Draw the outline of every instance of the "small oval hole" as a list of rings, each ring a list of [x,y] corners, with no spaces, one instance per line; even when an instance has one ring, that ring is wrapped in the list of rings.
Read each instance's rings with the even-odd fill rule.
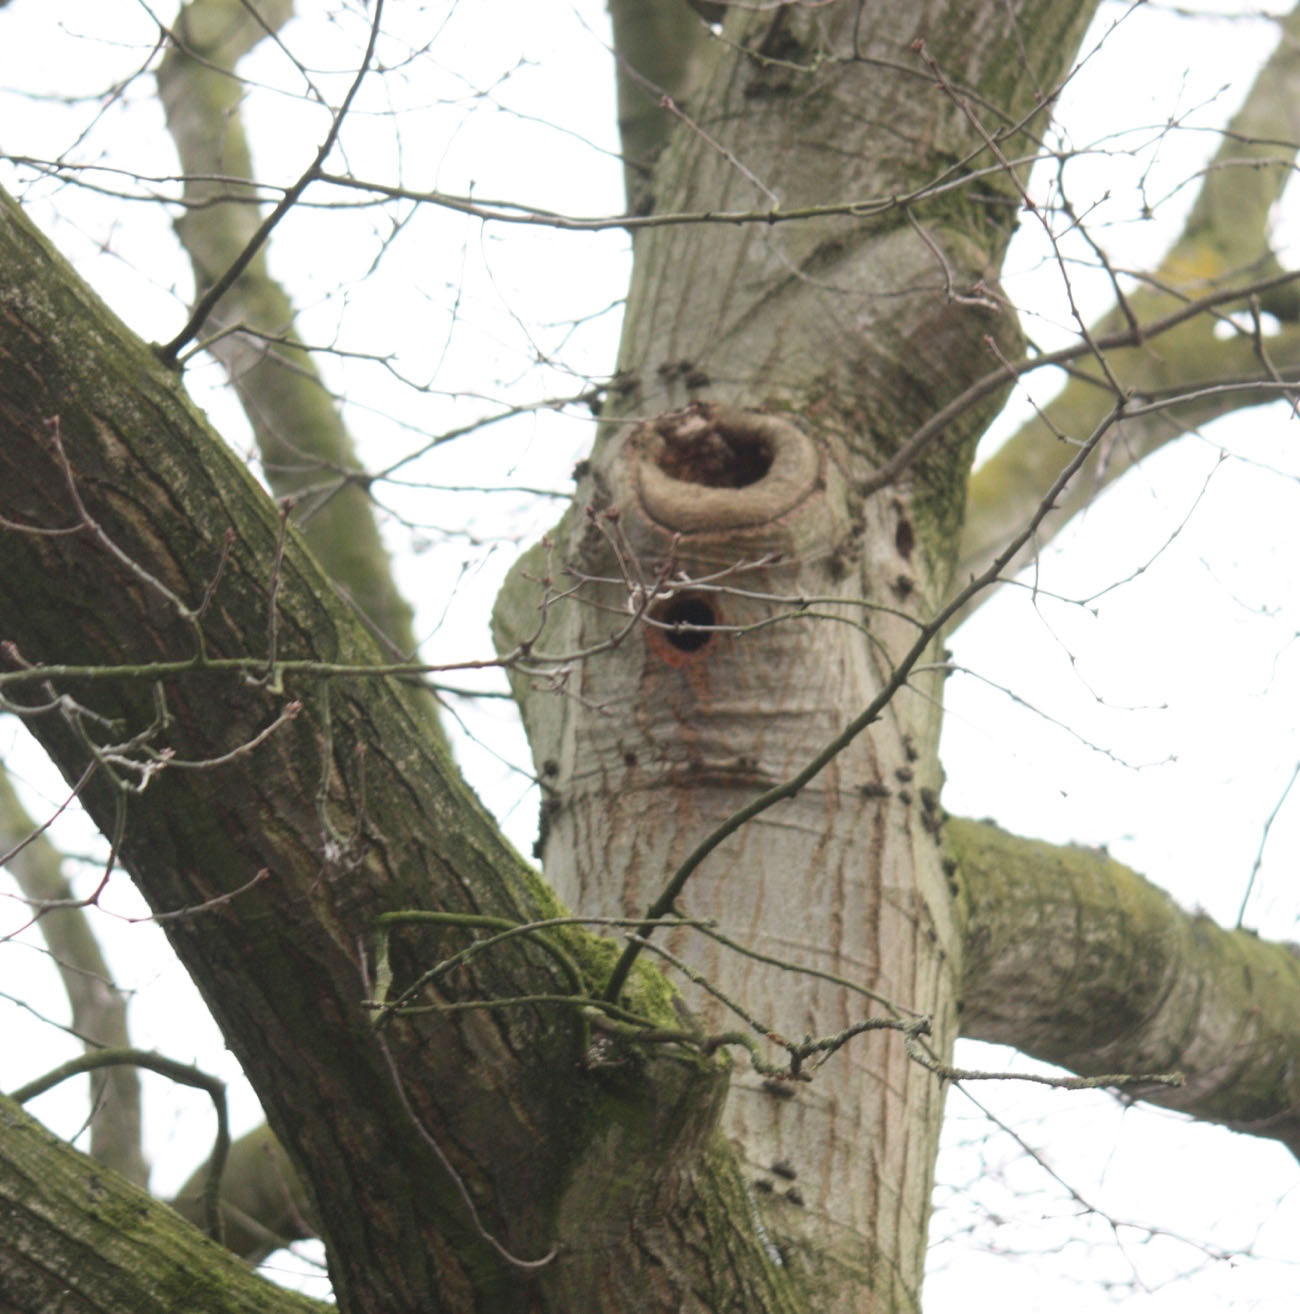
[[[718,618],[713,606],[708,600],[697,595],[680,595],[657,605],[650,612],[651,619],[664,627],[663,638],[681,652],[696,652],[705,647],[715,636],[706,627],[717,626]]]

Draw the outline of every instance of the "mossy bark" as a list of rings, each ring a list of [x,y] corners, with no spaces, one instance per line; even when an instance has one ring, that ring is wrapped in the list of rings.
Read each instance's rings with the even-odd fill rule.
[[[1204,915],[1183,911],[1165,893],[1100,850],[1047,845],[1009,835],[990,824],[953,820],[946,831],[960,893],[965,954],[961,1027],[966,1036],[1015,1045],[1026,1053],[1083,1075],[1181,1072],[1186,1080],[1180,1086],[1137,1086],[1142,1099],[1280,1142],[1300,1155],[1300,1077],[1292,1057],[1300,1050],[1300,958],[1294,945],[1268,943],[1246,930],[1226,931]]]
[[[8,1311],[76,1310],[84,1314],[168,1314],[201,1309],[207,1314],[323,1314],[333,1307],[287,1291],[249,1270],[224,1247],[207,1239],[172,1210],[50,1134],[12,1102],[0,1098],[0,1299]]]

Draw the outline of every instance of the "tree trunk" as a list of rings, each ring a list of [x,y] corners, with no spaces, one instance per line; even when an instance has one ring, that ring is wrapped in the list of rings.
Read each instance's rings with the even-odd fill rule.
[[[995,363],[985,339],[1018,356],[1016,317],[998,303],[995,279],[1020,201],[1009,174],[951,192],[942,185],[989,158],[972,118],[1014,158],[1024,141],[1006,129],[1066,67],[1092,8],[974,3],[954,5],[937,32],[915,11],[890,3],[730,13],[700,100],[688,103],[652,179],[654,214],[770,211],[772,224],[668,226],[639,231],[617,386],[575,513],[517,572],[498,608],[499,645],[508,651],[547,619],[529,654],[540,673],[549,654],[593,653],[551,684],[516,680],[544,792],[544,870],[562,898],[583,914],[642,914],[697,843],[756,796],[791,777],[885,689],[947,592],[973,442],[989,416],[988,405],[955,418],[935,445],[892,486],[867,493],[868,481],[915,430]],[[940,850],[939,689],[933,644],[880,715],[793,798],[776,803],[719,846],[691,876],[674,910],[717,926],[779,966],[682,927],[661,941],[763,1029],[793,1040],[839,1032],[873,1014],[928,1018],[933,1056],[946,1062],[955,1033],[962,960]],[[908,1058],[901,1035],[888,1030],[859,1035],[803,1082],[738,1071],[724,1117],[769,1231],[787,1262],[816,1271],[827,1310],[916,1308],[943,1095],[940,1081]],[[715,1031],[738,1025],[722,1001],[690,993]],[[862,198],[861,214],[806,215],[845,198]],[[539,579],[576,592],[545,605]],[[804,219],[780,223],[782,207],[797,203]]]

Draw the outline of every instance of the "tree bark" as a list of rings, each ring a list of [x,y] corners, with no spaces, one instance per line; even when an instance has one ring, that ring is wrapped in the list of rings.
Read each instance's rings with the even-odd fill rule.
[[[615,394],[573,514],[547,547],[521,562],[498,607],[498,647],[509,652],[544,625],[515,684],[545,792],[544,870],[562,898],[583,914],[642,914],[697,843],[757,795],[787,779],[885,689],[947,591],[972,445],[996,400],[961,415],[895,486],[868,495],[869,479],[915,430],[989,367],[988,338],[1010,359],[1020,354],[1015,318],[998,307],[995,277],[1020,204],[1013,175],[989,176],[980,191],[943,188],[985,150],[973,115],[1012,157],[1025,145],[1007,125],[1035,120],[1034,95],[1066,69],[1092,7],[1023,6],[1013,22],[1003,4],[955,4],[939,29],[897,4],[731,11],[690,114],[676,125],[651,181],[655,213],[769,211],[864,198],[861,216],[639,229]],[[788,965],[760,963],[700,934],[679,929],[664,942],[762,1029],[790,1038],[839,1032],[870,1015],[928,1019],[934,1053],[945,1062],[955,1035],[961,952],[939,848],[938,675],[915,670],[905,691],[809,785],[748,823],[693,873],[676,907]],[[737,1074],[724,1122],[753,1182],[766,1229],[792,1263],[819,1272],[825,1310],[917,1308],[943,1086],[908,1058],[898,1034],[862,1034],[805,1082],[774,1084],[759,1071]],[[722,1004],[690,995],[713,1029],[734,1024]],[[549,676],[545,655],[588,653]],[[602,652],[623,617],[647,618]],[[788,1170],[798,1174],[794,1190],[767,1190]],[[563,602],[546,594],[579,584]]]
[[[1086,848],[1053,846],[1011,836],[986,823],[953,820],[946,829],[961,887],[965,951],[961,1027],[964,1036],[1003,1043],[1082,1075],[1182,1071],[1182,1086],[1134,1086],[1130,1092],[1159,1105],[1281,1142],[1300,1155],[1300,1076],[1291,1057],[1300,1050],[1300,946],[1266,943],[1247,930],[1225,931],[1203,914],[1186,914],[1169,896],[1105,854]]]
[[[76,1314],[173,1314],[182,1309],[201,1309],[228,1314],[321,1314],[332,1307],[287,1291],[251,1271],[222,1246],[206,1238],[167,1207],[50,1134],[11,1101],[0,1099],[0,1303],[6,1311],[76,1310]]]

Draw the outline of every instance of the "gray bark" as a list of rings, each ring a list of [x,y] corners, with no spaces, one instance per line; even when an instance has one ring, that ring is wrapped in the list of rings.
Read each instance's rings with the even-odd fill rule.
[[[862,215],[640,230],[615,394],[574,514],[557,532],[552,571],[538,553],[522,562],[498,607],[498,647],[509,652],[547,619],[515,684],[546,792],[545,872],[562,898],[584,914],[642,913],[696,844],[756,795],[790,777],[886,687],[947,590],[972,444],[996,401],[963,413],[891,489],[867,493],[869,479],[908,437],[987,368],[986,335],[1018,354],[1015,316],[999,310],[992,291],[1018,203],[1012,178],[990,178],[979,195],[938,187],[982,153],[968,110],[977,104],[1010,156],[1024,145],[1005,125],[1034,113],[1033,93],[1066,69],[1089,7],[1022,10],[1016,27],[1002,4],[955,5],[938,32],[896,4],[731,12],[689,120],[676,123],[650,183],[655,213],[768,211],[864,198]],[[813,782],[750,822],[695,871],[676,906],[683,915],[713,922],[788,968],[765,965],[685,929],[665,942],[763,1028],[793,1038],[837,1032],[871,1015],[929,1018],[935,1056],[945,1062],[954,1038],[961,952],[939,848],[938,679],[919,675]],[[897,1032],[860,1035],[805,1082],[774,1089],[760,1072],[738,1073],[724,1118],[779,1248],[822,1273],[824,1309],[909,1309],[918,1304],[943,1083],[909,1059]],[[688,647],[662,626],[690,616],[721,628]],[[797,1194],[768,1192],[774,1163],[798,1172]],[[609,651],[595,652],[639,608],[650,619]],[[722,1005],[691,994],[711,1028],[734,1024]],[[567,664],[559,696],[546,653],[593,655]],[[584,581],[562,604],[528,581],[553,578],[556,587]],[[938,85],[932,67],[960,73],[960,87]],[[1014,43],[1029,33],[1028,66]]]

